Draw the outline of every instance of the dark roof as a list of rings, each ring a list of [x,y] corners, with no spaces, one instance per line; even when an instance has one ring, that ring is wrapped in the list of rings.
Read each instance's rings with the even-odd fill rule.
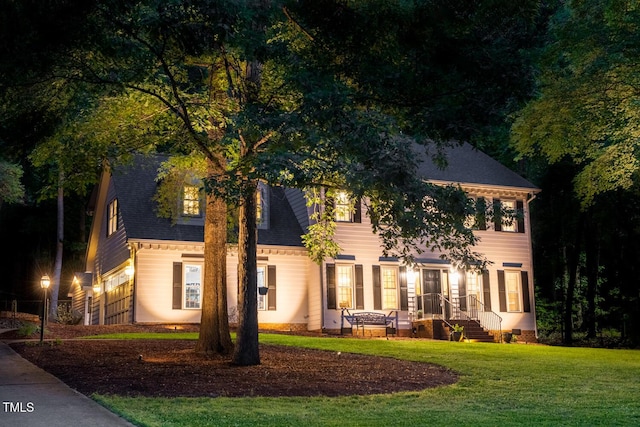
[[[204,225],[192,224],[172,224],[170,219],[158,217],[156,213],[156,203],[153,198],[157,188],[156,176],[161,162],[167,160],[167,156],[155,155],[148,156],[136,156],[133,164],[116,168],[112,172],[112,178],[125,230],[128,238],[135,239],[165,240],[203,242],[204,236]],[[303,232],[281,188],[272,188],[270,198],[269,209],[270,226],[268,230],[258,230],[258,243],[267,245],[302,246],[301,236]]]
[[[444,148],[444,153],[448,164],[444,169],[436,165],[430,158],[419,164],[418,173],[427,180],[454,182],[462,184],[477,184],[508,187],[515,187],[525,189],[537,190],[536,186],[499,162],[467,143]],[[424,147],[416,146],[418,157],[426,158]]]

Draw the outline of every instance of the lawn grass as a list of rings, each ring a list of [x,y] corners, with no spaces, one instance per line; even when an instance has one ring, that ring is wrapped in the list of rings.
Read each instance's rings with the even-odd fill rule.
[[[94,399],[138,425],[145,426],[250,426],[259,424],[273,426],[406,426],[427,425],[450,426],[497,426],[520,425],[551,426],[640,426],[640,352],[635,350],[616,350],[557,347],[517,344],[456,343],[443,341],[411,340],[375,340],[304,337],[261,333],[261,342],[336,351],[364,353],[439,364],[454,370],[460,374],[460,381],[455,385],[422,391],[384,395],[329,398],[189,398],[172,399],[152,398],[130,398],[95,395]]]

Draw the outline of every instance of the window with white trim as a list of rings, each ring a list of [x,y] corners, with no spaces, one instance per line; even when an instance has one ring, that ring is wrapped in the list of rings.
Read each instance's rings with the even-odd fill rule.
[[[202,300],[202,288],[203,268],[201,264],[189,264],[185,263],[183,272],[184,276],[184,309],[200,309]]]
[[[507,312],[518,312],[522,311],[520,302],[521,300],[521,271],[513,271],[505,270],[505,287],[507,306]]]
[[[398,271],[397,267],[387,266],[381,266],[382,304],[382,309],[398,309]]]
[[[501,231],[510,232],[517,232],[517,221],[515,216],[516,212],[516,204],[515,200],[502,200],[501,203],[502,216],[501,225]]]
[[[200,187],[193,185],[186,185],[183,187],[182,210],[182,216],[201,217],[201,208]]]
[[[112,274],[104,280],[104,286],[105,292],[110,292],[119,286],[126,283],[130,280],[130,276],[126,275],[124,268]]]
[[[267,294],[263,295],[259,292],[259,288],[268,288],[267,269],[267,265],[259,265],[257,268],[257,277],[258,297],[257,301],[258,306],[258,310],[268,310],[267,300],[268,296]]]
[[[334,213],[336,221],[347,222],[352,222],[352,210],[350,197],[346,191],[336,191],[334,198]]]
[[[354,278],[353,265],[338,264],[336,267],[337,296],[338,308],[353,308],[353,300]]]
[[[473,271],[467,271],[465,279],[466,283],[466,288],[467,298],[472,296],[476,298],[468,298],[468,302],[470,305],[475,303],[475,307],[468,306],[468,309],[474,308],[479,309],[481,308],[482,300],[482,285],[481,276],[477,272]]]
[[[118,228],[118,199],[116,198],[111,201],[108,205],[107,233],[107,236],[109,236],[115,232]]]

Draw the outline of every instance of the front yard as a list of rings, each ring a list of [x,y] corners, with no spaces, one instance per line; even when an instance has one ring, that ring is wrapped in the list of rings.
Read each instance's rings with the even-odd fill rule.
[[[545,425],[552,426],[640,426],[640,351],[557,347],[539,345],[509,344],[459,343],[411,339],[385,340],[294,336],[274,334],[261,334],[261,343],[327,350],[336,353],[375,354],[397,359],[438,364],[456,372],[459,377],[457,383],[425,390],[386,394],[334,397],[130,397],[95,393],[92,398],[141,426],[251,426],[257,425],[284,426],[394,426],[402,425],[473,426]],[[387,380],[403,382],[402,374]],[[327,371],[328,381],[339,376]],[[255,381],[258,385],[264,378],[256,374]]]
[[[475,344],[414,340],[373,340],[318,338],[263,334],[261,342],[367,354],[381,354],[389,357],[440,364],[458,372],[461,377],[457,384],[423,391],[369,396],[298,398],[207,398],[181,399],[125,398],[113,396],[94,396],[98,401],[141,425],[156,426],[248,426],[260,424],[278,426],[395,426],[400,425],[479,426],[531,425],[568,426],[640,426],[640,352],[635,350],[617,350],[555,347],[518,344]]]

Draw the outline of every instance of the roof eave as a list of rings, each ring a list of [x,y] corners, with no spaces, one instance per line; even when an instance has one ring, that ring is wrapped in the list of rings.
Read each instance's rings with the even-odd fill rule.
[[[459,182],[439,180],[426,180],[427,182],[438,185],[458,185],[467,191],[480,190],[480,191],[502,193],[517,193],[536,194],[542,191],[540,188],[534,187],[522,187],[488,184],[464,182]]]

